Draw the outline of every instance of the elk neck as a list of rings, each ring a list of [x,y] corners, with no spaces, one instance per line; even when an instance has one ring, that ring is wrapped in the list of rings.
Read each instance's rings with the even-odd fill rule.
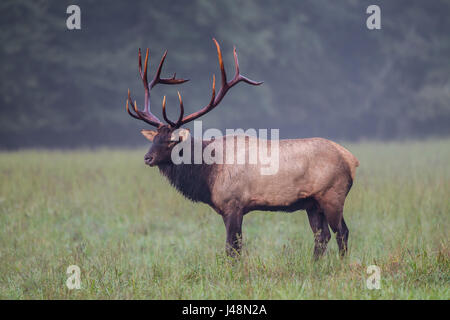
[[[180,164],[176,165],[172,163],[166,163],[158,165],[160,171],[169,181],[175,188],[187,198],[195,202],[203,202],[209,204],[211,203],[211,187],[214,180],[213,179],[214,171],[216,166],[203,163],[199,164],[194,164],[193,158],[194,152],[194,143],[191,143],[191,164]],[[202,140],[202,148],[205,148],[212,141],[206,141]]]

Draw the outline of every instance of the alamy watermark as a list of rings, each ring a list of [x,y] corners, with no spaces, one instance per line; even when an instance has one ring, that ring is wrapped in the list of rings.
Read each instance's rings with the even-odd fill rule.
[[[366,281],[366,283],[367,289],[372,290],[376,289],[377,290],[381,289],[380,281],[381,279],[381,268],[375,265],[369,265],[366,271],[369,276]]]
[[[81,289],[81,271],[79,266],[75,265],[71,265],[67,268],[66,273],[71,276],[69,276],[66,281],[66,285],[69,290],[77,289]]]
[[[71,15],[67,17],[66,22],[67,29],[72,30],[80,30],[81,28],[81,10],[79,6],[77,5],[69,5],[66,10],[66,13]]]
[[[377,5],[371,5],[367,7],[366,12],[366,13],[371,15],[366,19],[366,25],[369,30],[377,30],[381,29],[381,10],[379,6]]]
[[[81,30],[81,10],[79,6],[74,4],[67,6],[66,12],[69,16],[67,17],[66,22],[67,29],[72,30]],[[366,14],[371,14],[366,20],[366,25],[369,30],[381,30],[381,8],[377,5],[369,5],[366,10]]]
[[[188,130],[181,128],[174,131],[170,140],[176,141],[183,140],[172,149],[171,158],[172,162],[176,165],[183,164],[235,164],[242,165],[247,164],[254,165],[258,165],[261,175],[273,175],[277,173],[279,168],[279,129],[270,129],[270,139],[268,139],[268,129],[248,129],[244,131],[243,129],[226,129],[225,137],[220,130],[215,128],[207,129],[203,134],[202,121],[195,121],[194,126],[193,139],[189,138],[190,134]],[[207,145],[203,147],[203,141],[212,141]]]

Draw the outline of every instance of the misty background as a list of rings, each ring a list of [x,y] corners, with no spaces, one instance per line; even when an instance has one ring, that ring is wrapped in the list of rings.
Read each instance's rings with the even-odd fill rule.
[[[226,70],[229,78],[234,75],[233,44],[237,47],[241,73],[265,84],[255,87],[242,83],[230,90],[220,105],[202,118],[204,128],[280,128],[280,137],[306,137],[319,136],[339,140],[381,140],[426,138],[450,135],[450,0],[416,1],[358,1],[354,0],[324,1],[311,0],[255,1],[243,0],[221,1],[194,0],[188,1],[41,1],[16,0],[0,2],[0,148],[48,147],[135,146],[147,143],[138,131],[149,126],[132,118],[124,111],[128,87],[139,107],[143,107],[144,91],[138,72],[137,48],[150,48],[150,80],[165,49],[169,51],[161,76],[168,77],[177,72],[177,77],[191,79],[179,86],[158,85],[152,91],[152,111],[161,118],[161,97],[166,94],[169,118],[176,119],[179,111],[176,90],[181,92],[187,114],[193,112],[207,104],[210,98],[213,72],[220,79],[216,50],[212,40],[214,36],[221,45]],[[81,7],[81,30],[68,30],[66,26],[66,7],[75,3]],[[381,30],[368,30],[366,26],[366,7],[374,3],[381,7]]]

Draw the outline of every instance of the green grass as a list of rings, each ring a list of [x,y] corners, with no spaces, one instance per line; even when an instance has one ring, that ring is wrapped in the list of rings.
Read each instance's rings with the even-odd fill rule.
[[[143,162],[144,150],[109,150],[62,152],[44,151],[25,151],[0,154],[0,299],[319,299],[450,299],[450,245],[449,241],[450,191],[450,139],[421,142],[393,143],[366,143],[346,145],[360,160],[355,183],[347,199],[344,213],[350,232],[348,258],[339,259],[334,234],[325,257],[315,264],[312,260],[313,238],[305,212],[287,213],[252,212],[244,218],[244,253],[239,262],[231,263],[224,254],[225,232],[222,219],[206,205],[190,203],[174,190],[156,169],[146,167]],[[381,267],[381,290],[366,289],[366,267],[373,264]],[[78,265],[81,269],[81,290],[70,290],[65,286],[68,265]]]

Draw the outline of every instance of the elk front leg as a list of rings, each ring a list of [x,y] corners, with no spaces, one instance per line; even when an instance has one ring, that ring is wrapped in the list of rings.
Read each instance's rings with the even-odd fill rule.
[[[240,255],[242,244],[242,228],[243,214],[240,212],[234,212],[229,214],[225,214],[222,216],[225,224],[227,234],[226,247],[226,251],[228,256],[232,257],[236,257]]]

